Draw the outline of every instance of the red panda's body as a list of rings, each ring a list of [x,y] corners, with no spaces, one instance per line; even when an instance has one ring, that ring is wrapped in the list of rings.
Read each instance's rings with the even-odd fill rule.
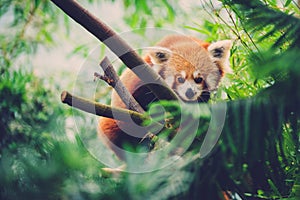
[[[184,102],[204,102],[208,101],[211,92],[217,88],[221,78],[225,73],[230,71],[228,64],[229,52],[231,45],[231,41],[227,40],[218,42],[211,44],[202,41],[196,38],[179,35],[172,35],[166,37],[158,43],[156,47],[151,48],[145,58],[145,60],[166,82],[177,94]],[[136,145],[141,141],[141,137],[147,133],[137,132],[134,128],[130,130],[131,127],[122,122],[107,118],[101,118],[99,122],[99,133],[101,137],[105,139],[109,147],[121,158],[123,158],[122,151],[118,150],[126,143]],[[120,77],[121,81],[133,96],[141,105],[146,110],[148,105],[152,102],[156,100],[155,97],[147,87],[143,86],[143,82],[128,68]],[[112,92],[111,106],[116,107],[126,108],[125,104],[121,100],[116,92]],[[125,127],[126,131],[121,130],[120,127]]]

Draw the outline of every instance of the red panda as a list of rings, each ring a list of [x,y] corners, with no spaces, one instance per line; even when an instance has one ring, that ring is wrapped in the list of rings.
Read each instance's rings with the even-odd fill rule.
[[[207,102],[212,91],[216,90],[221,79],[226,73],[231,72],[229,65],[230,50],[232,43],[230,40],[219,41],[211,44],[190,36],[178,35],[171,35],[164,38],[154,47],[149,50],[144,59],[166,82],[169,87],[172,88],[179,98],[185,102]],[[128,131],[124,132],[119,126],[127,126],[122,122],[107,118],[100,118],[99,122],[98,131],[100,136],[105,139],[109,147],[116,153],[119,158],[124,159],[123,151],[119,151],[125,143],[136,145],[142,140],[142,136],[146,133],[137,133]],[[157,100],[151,92],[135,74],[131,70],[127,69],[123,73],[120,78],[121,81],[133,96],[141,105],[146,110],[148,105],[152,102]],[[127,108],[116,92],[112,91],[111,106],[116,107]]]

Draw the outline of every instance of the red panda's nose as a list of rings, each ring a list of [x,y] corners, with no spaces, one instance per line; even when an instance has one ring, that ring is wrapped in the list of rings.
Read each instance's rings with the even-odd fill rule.
[[[194,91],[190,88],[186,91],[186,94],[185,92],[186,97],[190,99],[194,97],[195,95]]]

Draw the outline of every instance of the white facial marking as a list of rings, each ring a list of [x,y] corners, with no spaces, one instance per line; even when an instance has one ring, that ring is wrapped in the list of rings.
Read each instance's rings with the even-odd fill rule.
[[[152,67],[155,72],[158,73],[160,73],[158,72],[162,69],[162,65],[156,64],[155,63]]]
[[[185,71],[181,71],[181,73],[180,73],[185,80],[186,77],[186,72]]]
[[[195,79],[188,79],[183,83],[176,83],[176,90],[177,94],[181,97],[182,100],[187,101],[197,101],[198,97],[201,95],[202,91],[202,84],[196,84],[194,80]],[[186,72],[180,74],[186,74]]]
[[[167,76],[165,79],[165,81],[170,88],[172,88],[173,84],[175,80],[174,76]]]
[[[193,78],[196,78],[200,76],[200,71],[199,70],[195,70],[193,74]]]

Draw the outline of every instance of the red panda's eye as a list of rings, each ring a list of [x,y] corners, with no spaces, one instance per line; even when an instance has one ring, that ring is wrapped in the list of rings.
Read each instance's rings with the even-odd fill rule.
[[[156,57],[160,59],[164,59],[165,58],[165,54],[161,52],[156,52]]]
[[[178,77],[177,79],[179,83],[184,83],[185,81],[186,80],[182,77]]]
[[[203,81],[203,78],[199,77],[194,79],[195,83],[199,84],[200,83]]]

